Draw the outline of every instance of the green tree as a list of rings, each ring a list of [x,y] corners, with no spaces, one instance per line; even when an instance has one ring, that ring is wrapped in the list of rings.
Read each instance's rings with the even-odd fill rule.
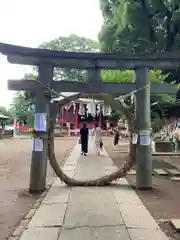
[[[11,109],[13,113],[17,120],[18,121],[24,121],[26,122],[30,115],[31,116],[32,116],[34,112],[34,108],[33,97],[34,99],[33,93],[21,91],[17,92],[16,92],[11,105]],[[37,79],[37,76],[35,72],[31,72],[33,73],[29,73],[25,74],[23,79],[28,80],[28,79],[33,80]]]
[[[125,71],[117,70],[110,70],[106,71],[103,71],[102,73],[102,77],[103,81],[107,82],[113,82],[124,83],[122,82],[133,83],[134,81],[134,71],[132,70],[123,70]],[[162,82],[166,79],[167,75],[163,74],[162,74],[160,70],[152,70],[154,71],[149,71],[149,78],[152,83],[164,83]],[[159,95],[151,95],[151,102],[157,102],[161,103],[168,102],[172,102],[174,101],[174,97],[167,94],[163,94]]]
[[[104,23],[101,30],[100,37],[100,42],[103,43],[103,49],[106,51],[119,51],[131,53],[136,53],[168,51],[176,50],[180,46],[179,40],[180,26],[179,28],[180,18],[180,4],[179,0],[153,0],[149,1],[141,0],[100,0],[101,5],[101,9],[104,17]]]
[[[26,122],[27,120],[28,115],[32,115],[34,112],[34,110],[31,99],[29,99],[25,97],[25,93],[20,91],[21,92],[17,92],[14,97],[11,106],[11,108],[15,116],[17,121],[22,121]]]
[[[144,0],[100,0],[102,13],[103,13],[104,21],[100,34],[99,33],[100,46],[103,51],[110,52],[118,52],[134,54],[137,53],[149,53],[158,52],[175,51],[179,49],[180,45],[179,37],[180,33],[180,0],[152,0],[148,1]],[[180,82],[180,70],[176,69],[166,73],[170,73],[164,81],[171,82]]]
[[[62,51],[66,51],[85,52],[97,52],[99,51],[99,47],[97,42],[91,39],[90,39],[72,34],[73,35],[71,35],[67,37],[59,37],[48,42],[45,42],[40,45],[40,48],[53,50]],[[86,77],[86,72],[85,70],[71,69],[69,68],[65,69],[55,68],[54,75],[54,79],[56,80],[60,80],[79,81],[85,81]]]

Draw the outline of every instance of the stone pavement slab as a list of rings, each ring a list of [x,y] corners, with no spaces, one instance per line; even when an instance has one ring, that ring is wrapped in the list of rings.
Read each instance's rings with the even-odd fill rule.
[[[130,169],[132,170],[128,171],[128,175],[136,175],[136,170]]]
[[[76,166],[79,159],[80,153],[80,144],[77,143],[73,149],[71,153],[65,162],[65,165],[63,166],[70,165],[74,165]]]
[[[62,229],[62,230],[58,239],[59,240],[77,240],[75,239],[80,240],[93,240],[93,236],[91,228],[87,227],[80,227],[82,228],[66,229]]]
[[[20,239],[21,240],[57,240],[58,238],[58,237],[60,230],[59,228],[49,227],[51,228],[30,228],[25,230]]]
[[[170,179],[174,181],[180,181],[180,177],[171,177]]]
[[[154,170],[155,174],[163,176],[167,176],[168,175],[167,171],[166,171],[162,169],[154,169],[153,172]]]
[[[166,169],[167,172],[171,175],[176,176],[180,176],[180,171],[176,169]]]
[[[164,240],[168,239],[164,233],[163,233],[154,219],[150,214],[134,191],[129,185],[126,178],[116,180],[115,185],[104,187],[77,187],[69,188],[58,179],[56,179],[39,208],[36,212],[20,240],[44,240],[48,239],[55,240],[68,240],[72,239],[77,240],[96,240],[94,239],[102,240],[111,239],[115,240],[119,239],[128,240],[147,240],[151,239]],[[66,173],[78,179],[85,179],[96,178],[105,174],[113,170],[112,162],[105,151],[103,151],[104,156],[95,156],[91,146],[88,156],[80,156],[80,145],[77,144],[69,158],[68,158],[64,168]]]
[[[98,239],[107,240],[111,240],[109,239],[118,240],[120,239],[125,240],[130,240],[128,233],[125,227],[126,226],[107,226],[105,227],[87,227],[68,229],[62,229],[60,236],[58,240],[68,240],[72,239],[77,240],[100,240]]]
[[[96,238],[93,239],[97,239],[108,240],[110,239],[117,240],[121,239],[130,240],[130,238],[126,228],[124,227],[126,226],[106,226],[104,227],[98,228],[94,228],[93,231],[96,237]]]
[[[116,187],[111,187],[114,189],[114,193],[115,197],[117,203],[126,203],[124,204],[130,203],[139,204],[139,205],[143,204],[142,202],[135,192],[131,187],[127,188],[127,185],[124,190],[122,185],[120,189],[119,186],[114,186]]]
[[[123,224],[123,220],[119,211],[118,212],[118,208],[112,205],[107,207],[107,203],[106,205],[102,204],[96,205],[98,204],[94,204],[90,205],[86,205],[81,208],[80,209],[73,205],[72,206],[68,206],[68,209],[64,223],[64,227],[67,228],[84,227],[82,226],[95,227],[112,226],[121,225]]]
[[[179,231],[180,229],[180,219],[170,219],[170,223],[171,223],[175,230]]]
[[[96,203],[100,204],[101,202],[108,203],[110,199],[111,201],[112,199],[112,194],[111,187],[88,187],[90,188],[84,187],[77,187],[72,189],[70,194],[68,204],[69,202],[69,205],[75,204],[73,205],[78,205],[83,203],[83,205],[86,204],[92,204]],[[101,196],[102,197],[103,195],[104,199],[102,200]],[[80,196],[82,197],[79,197]]]
[[[64,165],[62,169],[64,170],[62,171],[74,171],[76,167],[76,165],[70,165],[66,164],[68,165]]]
[[[48,204],[49,202],[49,204],[60,203],[67,203],[68,201],[70,190],[71,189],[67,186],[63,185],[60,187],[56,186],[52,186],[48,193],[47,194],[43,202],[44,203]]]
[[[122,178],[118,179],[114,182],[118,184],[120,184],[123,188],[123,185],[129,185],[129,184],[126,178]]]
[[[112,165],[110,166],[106,166],[102,169],[109,172],[117,171],[118,168],[116,166]]]
[[[136,170],[134,169],[130,169],[132,170],[128,171],[128,175],[136,175]],[[152,170],[152,175],[154,175],[154,172]]]
[[[119,225],[123,224],[123,220],[116,204],[115,200],[112,196],[112,192],[110,188],[103,187],[101,188],[96,187],[94,188],[83,188],[73,188],[70,195],[67,213],[65,218],[64,225],[65,228],[71,228],[83,226],[94,227],[104,226]],[[107,207],[108,204],[108,209]]]
[[[149,229],[140,229],[142,230],[136,229],[128,229],[129,234],[131,238],[131,240],[165,240],[163,239],[167,240],[169,239],[165,233],[160,230],[153,230],[153,231]]]
[[[120,212],[121,212],[123,219],[127,228],[145,229],[149,229],[152,231],[158,230],[160,229],[155,220],[150,214],[143,204],[131,204],[125,203],[123,204],[118,204]]]
[[[41,204],[40,206],[33,217],[30,223],[29,222],[29,227],[49,227],[62,226],[62,225],[64,218],[65,213],[67,208],[67,204]]]

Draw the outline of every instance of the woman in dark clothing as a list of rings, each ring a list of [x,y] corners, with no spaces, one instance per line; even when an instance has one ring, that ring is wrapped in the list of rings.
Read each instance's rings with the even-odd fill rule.
[[[89,131],[87,127],[86,128],[86,123],[84,122],[82,127],[80,131],[81,141],[81,154],[85,156],[86,156],[86,155],[88,151],[88,139]]]
[[[114,146],[118,145],[119,139],[119,134],[118,130],[115,131],[114,142]]]

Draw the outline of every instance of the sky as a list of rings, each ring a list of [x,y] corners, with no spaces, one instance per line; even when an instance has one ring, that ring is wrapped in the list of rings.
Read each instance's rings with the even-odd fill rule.
[[[31,47],[38,47],[42,42],[51,40],[60,36],[67,36],[71,34],[75,34],[97,40],[97,37],[102,24],[102,16],[99,7],[99,0],[26,0],[0,0],[0,42]],[[12,103],[13,92],[7,90],[7,79],[19,79],[23,77],[26,72],[31,72],[31,67],[27,66],[11,64],[7,63],[6,57],[0,54],[0,82],[1,80],[0,89],[0,106],[10,107],[8,106]]]

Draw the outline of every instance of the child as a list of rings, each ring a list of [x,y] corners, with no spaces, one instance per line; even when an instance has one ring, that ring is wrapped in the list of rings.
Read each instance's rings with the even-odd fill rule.
[[[94,142],[97,156],[98,155],[100,155],[100,152],[102,144],[102,132],[100,126],[99,128],[97,123],[95,124],[94,135]]]
[[[103,150],[103,143],[101,139],[100,144],[100,149],[102,153]]]

